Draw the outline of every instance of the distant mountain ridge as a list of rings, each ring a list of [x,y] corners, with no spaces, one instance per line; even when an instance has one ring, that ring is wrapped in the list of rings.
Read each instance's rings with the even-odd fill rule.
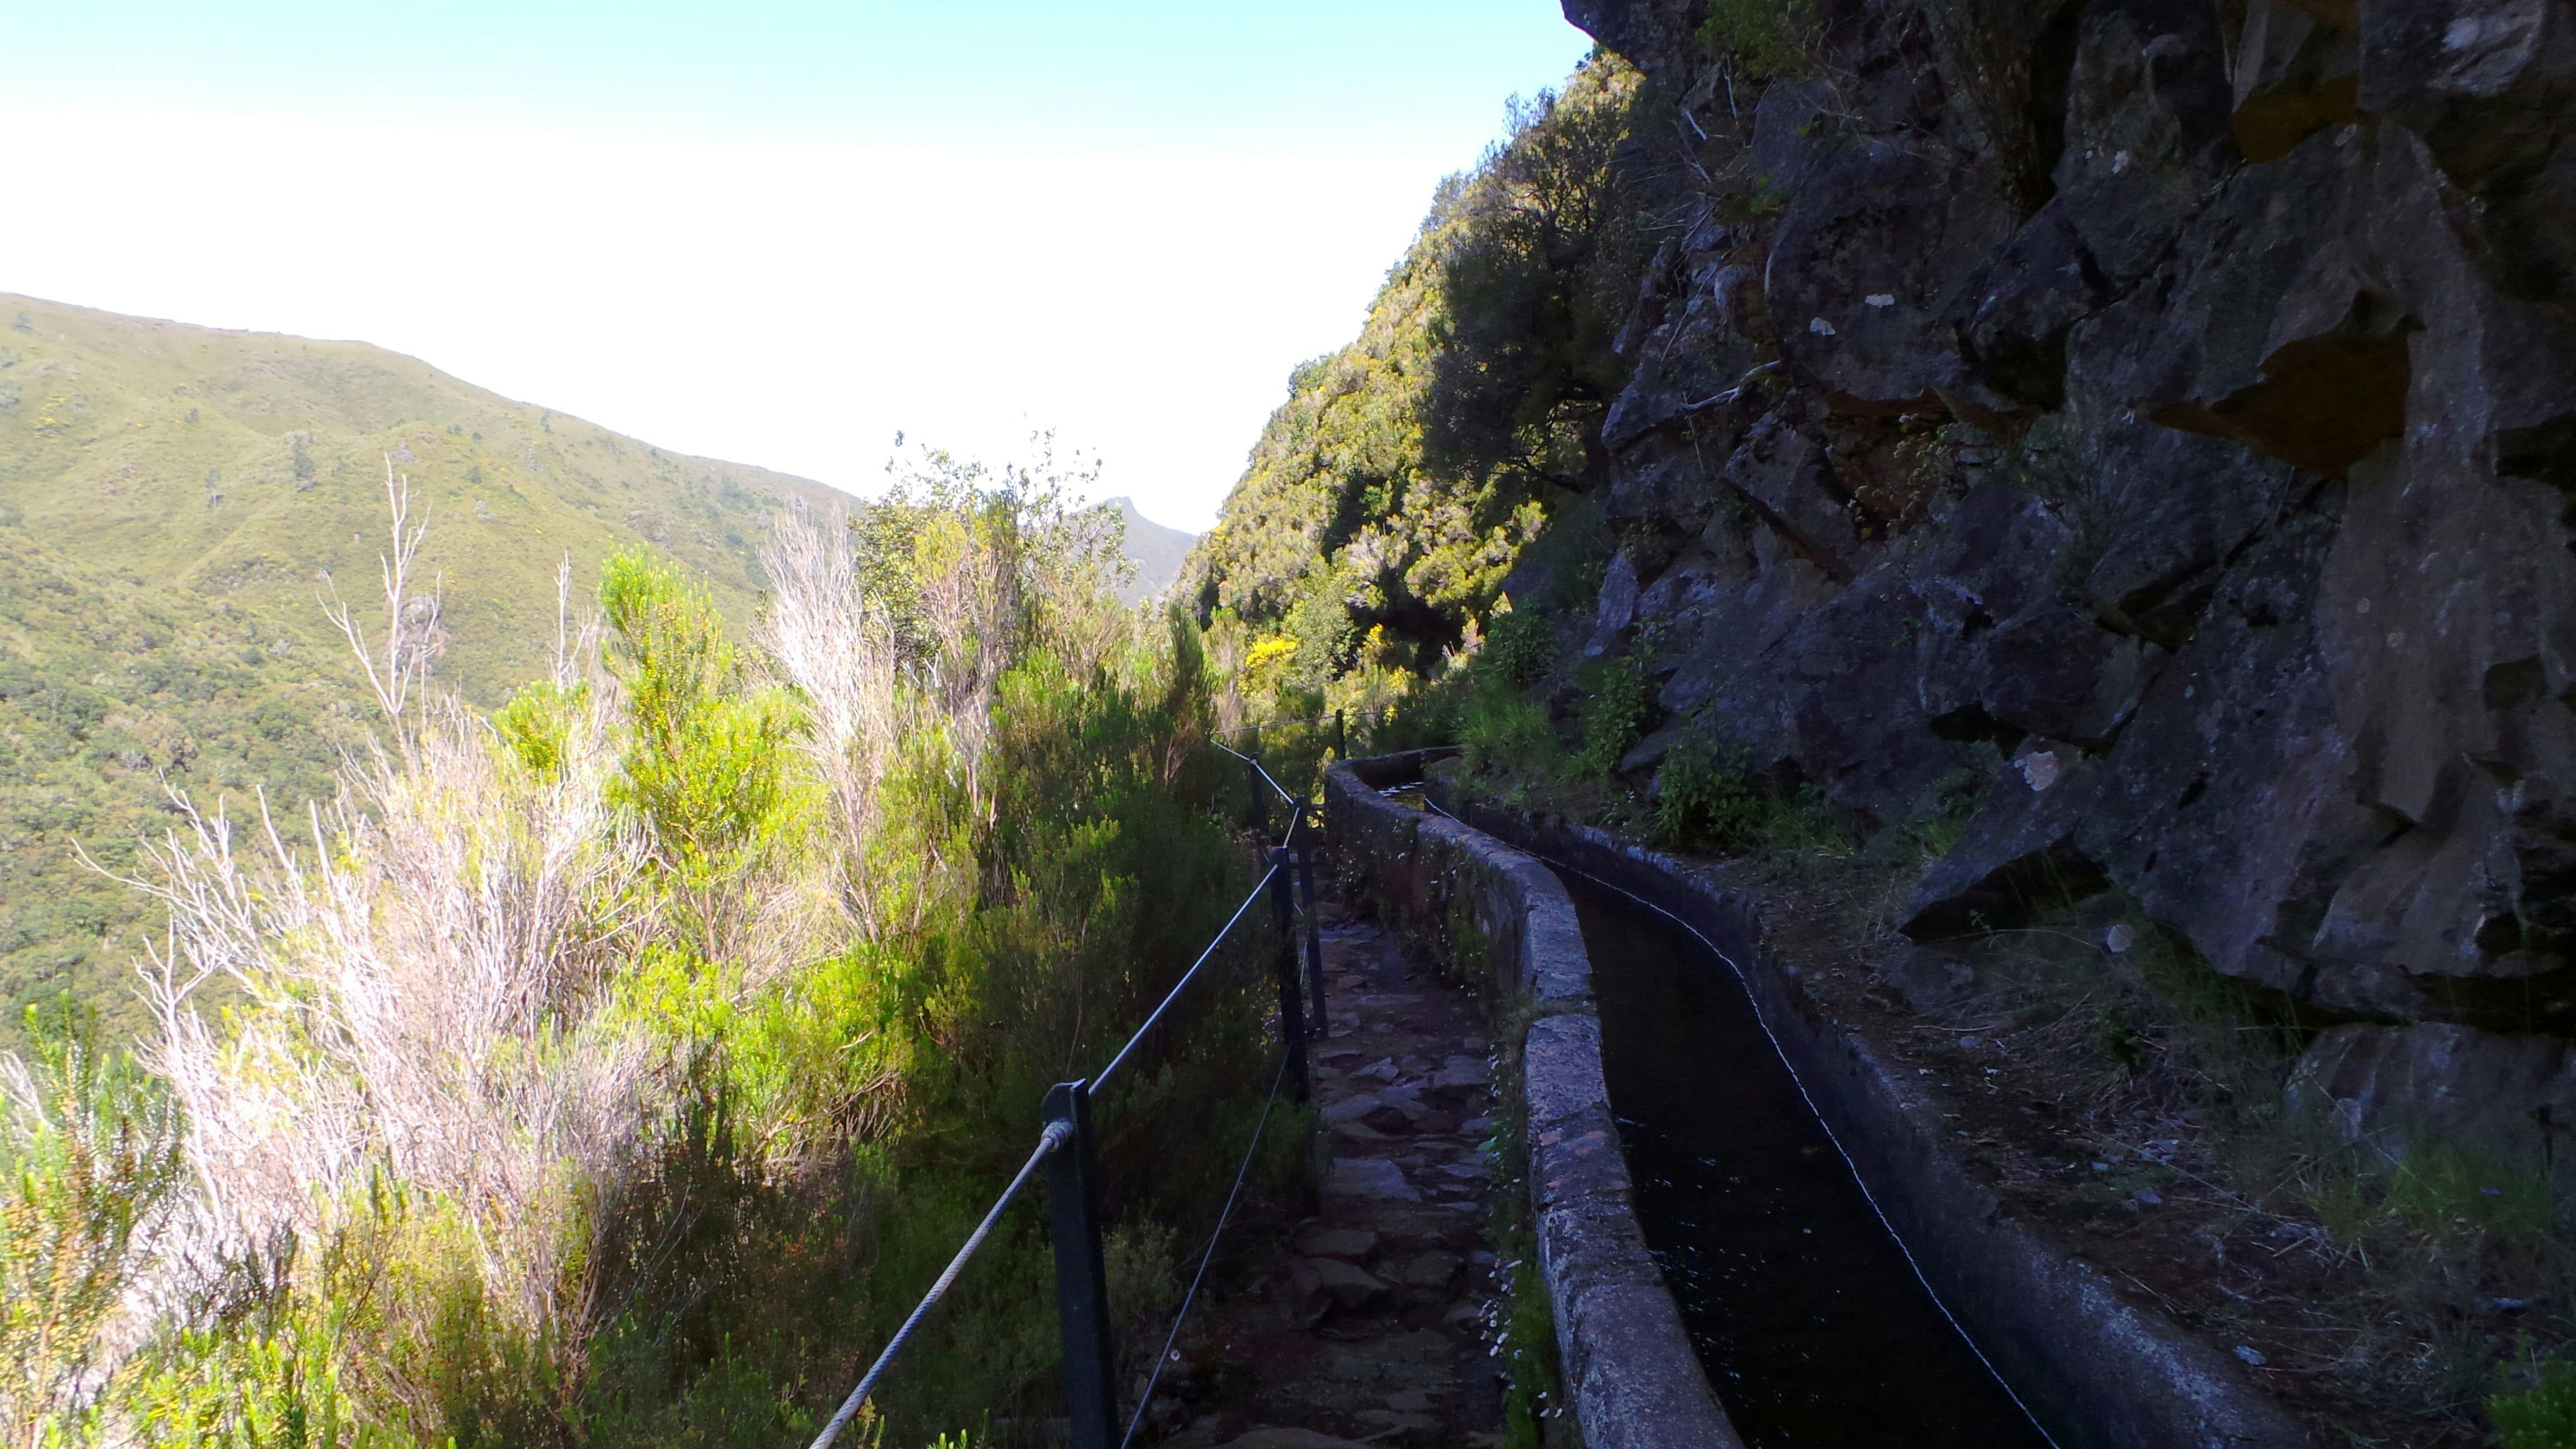
[[[770,510],[793,503],[829,512],[857,501],[819,482],[746,465],[683,455],[463,382],[417,359],[365,344],[195,327],[0,293],[0,1002],[0,1046],[13,1039],[22,1004],[67,990],[99,1007],[112,1031],[140,1025],[124,969],[150,916],[136,892],[79,864],[74,846],[114,872],[137,865],[136,843],[176,824],[165,785],[244,815],[262,798],[286,820],[328,789],[341,751],[363,746],[363,685],[320,605],[329,588],[372,616],[385,537],[385,468],[391,459],[430,521],[419,577],[441,591],[439,681],[486,710],[546,671],[557,630],[557,570],[568,556],[578,594],[586,597],[607,554],[646,543],[684,564],[737,625],[748,624],[766,585],[755,553]],[[1132,604],[1162,593],[1197,537],[1153,522],[1115,497],[1136,576],[1121,593]]]
[[[1125,524],[1125,554],[1135,568],[1135,577],[1121,592],[1121,597],[1132,604],[1161,595],[1177,577],[1200,536],[1146,519],[1136,508],[1131,498],[1120,496],[1104,500],[1101,506],[1115,511]]]
[[[385,460],[407,475],[430,524],[420,575],[443,589],[441,681],[485,709],[544,672],[556,635],[558,567],[567,556],[585,595],[609,552],[648,543],[681,562],[738,624],[750,619],[764,584],[755,555],[765,514],[792,499],[820,509],[849,504],[848,496],[809,479],[687,456],[461,382],[416,359],[364,344],[199,328],[0,294],[0,995],[10,1003],[0,1040],[14,1031],[20,1003],[67,989],[99,1006],[114,1029],[137,1024],[123,967],[145,915],[136,893],[77,864],[75,842],[112,871],[135,864],[135,843],[175,824],[164,783],[243,816],[261,795],[285,819],[327,788],[340,750],[361,741],[363,686],[319,607],[326,586],[372,614],[385,535]]]
[[[556,566],[567,551],[585,578],[609,551],[649,542],[690,566],[729,614],[744,615],[759,595],[754,524],[764,510],[792,497],[825,508],[847,497],[813,480],[673,452],[467,384],[415,359],[368,345],[191,327],[0,294],[0,521],[73,558],[241,608],[281,608],[277,626],[299,644],[330,645],[312,600],[321,575],[372,582],[381,545],[385,459],[406,473],[434,520],[422,566],[446,579],[450,648],[441,669],[471,699],[488,706],[540,669],[552,637]]]

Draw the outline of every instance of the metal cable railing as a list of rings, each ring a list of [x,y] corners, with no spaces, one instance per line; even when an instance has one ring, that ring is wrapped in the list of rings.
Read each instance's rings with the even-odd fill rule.
[[[1139,1429],[1240,1197],[1282,1086],[1291,1086],[1299,1103],[1308,1098],[1307,1037],[1325,1031],[1320,944],[1311,851],[1298,849],[1311,808],[1279,785],[1256,757],[1216,745],[1241,760],[1289,806],[1289,823],[1277,846],[1265,851],[1267,870],[1215,936],[1096,1076],[1057,1085],[1042,1105],[1047,1124],[1035,1149],[809,1447],[829,1449],[862,1408],[910,1338],[953,1284],[1042,1163],[1047,1170],[1072,1449],[1124,1449]],[[1091,1099],[1134,1056],[1265,892],[1271,899],[1280,944],[1275,966],[1283,1055],[1236,1177],[1126,1431],[1120,1436],[1089,1112]],[[1305,981],[1300,980],[1294,898],[1301,884],[1305,901]]]
[[[1254,775],[1294,809],[1303,809],[1303,804],[1274,779],[1256,757],[1233,749],[1216,740],[1210,740],[1213,747],[1244,762]]]
[[[931,1309],[948,1290],[1043,1160],[1065,1145],[1070,1134],[1058,1124],[1050,1123],[1037,1147],[931,1287],[812,1443],[811,1449],[828,1449],[856,1414],[898,1354]]]
[[[1174,1348],[1203,1283],[1250,1172],[1287,1071],[1288,1062],[1283,1057],[1235,1178],[1188,1288],[1121,1439],[1118,1449],[1127,1449],[1147,1416],[1164,1369],[1174,1356]]]
[[[1354,711],[1337,710],[1329,714],[1295,719],[1249,721],[1217,730],[1221,734],[1237,734],[1271,729],[1331,724],[1344,727]],[[1356,710],[1363,724],[1382,721],[1387,711],[1384,707]]]
[[[1207,947],[1101,1071],[1092,1080],[1092,1089],[1096,1095],[1140,1047],[1152,1029],[1182,995],[1242,917],[1271,885],[1273,877],[1284,867],[1274,862]]]
[[[1337,758],[1348,758],[1352,715],[1356,713],[1360,728],[1364,730],[1383,724],[1389,711],[1383,707],[1355,711],[1338,709],[1329,714],[1296,719],[1249,721],[1213,731],[1216,736],[1251,735],[1254,747],[1258,750],[1263,731],[1331,725],[1332,751]]]

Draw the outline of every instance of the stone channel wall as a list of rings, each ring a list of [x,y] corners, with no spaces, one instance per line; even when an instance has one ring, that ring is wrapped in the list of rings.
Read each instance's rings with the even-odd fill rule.
[[[1984,1354],[2066,1449],[2301,1449],[2312,1438],[2222,1354],[2158,1314],[2125,1302],[2098,1270],[2061,1252],[2004,1212],[1994,1193],[1973,1178],[1940,1129],[1937,1104],[1810,998],[1795,970],[1764,947],[1753,901],[1717,887],[1676,859],[1587,827],[1553,824],[1445,799],[1438,802],[1479,827],[1558,866],[1593,878],[1681,921],[1734,966],[1814,1105],[1849,1154],[1864,1184],[1938,1296]]]
[[[1325,778],[1328,828],[1340,870],[1357,877],[1380,911],[1418,926],[1451,930],[1472,923],[1473,936],[1460,947],[1484,958],[1503,992],[1527,996],[1535,1014],[1521,1045],[1531,1200],[1537,1215],[1539,1263],[1551,1301],[1567,1396],[1589,1449],[1740,1449],[1741,1442],[1713,1394],[1633,1213],[1630,1182],[1607,1099],[1589,965],[1575,910],[1561,882],[1535,858],[1484,833],[1381,797],[1379,788],[1419,778],[1423,752],[1338,764]]]

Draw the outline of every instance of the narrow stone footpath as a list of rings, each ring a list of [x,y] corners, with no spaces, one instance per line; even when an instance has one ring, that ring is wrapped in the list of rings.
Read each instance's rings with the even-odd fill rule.
[[[1442,979],[1390,935],[1327,899],[1322,933],[1330,1035],[1314,1046],[1314,1083],[1330,1156],[1316,1218],[1289,1227],[1275,1247],[1254,1247],[1242,1289],[1215,1303],[1179,1369],[1198,1391],[1186,1424],[1164,1442],[1176,1449],[1334,1449],[1348,1442],[1422,1449],[1499,1443],[1503,1384],[1480,1329],[1497,1270],[1485,1241],[1490,1173],[1483,1146],[1491,1130],[1492,1092],[1484,1018],[1474,993]]]

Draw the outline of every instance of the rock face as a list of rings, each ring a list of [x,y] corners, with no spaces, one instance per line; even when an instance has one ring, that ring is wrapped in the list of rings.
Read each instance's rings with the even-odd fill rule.
[[[2440,1038],[2325,1036],[2317,1082],[2374,1071],[2409,1113],[2444,1115],[2444,1072],[2515,1095],[2508,1116],[2555,1101],[2559,1040],[2576,1029],[2576,5],[2566,0],[2048,0],[1939,6],[1946,21],[1896,7],[1827,6],[1816,81],[1738,82],[1683,0],[1566,0],[1566,14],[1672,94],[1698,188],[1622,339],[1636,370],[1606,416],[1603,510],[1619,543],[1580,652],[1650,660],[1668,722],[1624,763],[1643,772],[1684,729],[1712,729],[1752,748],[1755,762],[1881,822],[1966,813],[1959,844],[1921,877],[1908,930],[1921,939],[2007,918],[2039,892],[2117,886],[2228,974],[2276,992],[2315,1022],[2450,1032]],[[1972,59],[2026,53],[2026,78]]]
[[[2415,1136],[2430,1128],[2447,1137],[2468,1136],[2514,1167],[2542,1161],[2563,1177],[2571,1171],[2558,1140],[2576,1127],[2576,1070],[2567,1041],[2530,1035],[2496,1036],[2449,1024],[2425,1023],[2403,1028],[2366,1025],[2341,1026],[2321,1037],[2303,1059],[2289,1087],[2294,1104],[2315,1112],[2340,1138],[2394,1158],[2406,1157]]]

